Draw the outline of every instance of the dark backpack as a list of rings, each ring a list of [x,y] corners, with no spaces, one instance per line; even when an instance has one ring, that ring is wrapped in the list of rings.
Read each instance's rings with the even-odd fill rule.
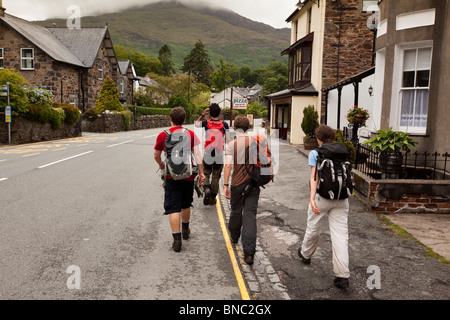
[[[351,166],[347,156],[349,156],[347,148],[342,143],[326,143],[315,150],[319,153],[316,169],[315,180],[319,177],[318,190],[319,195],[327,199],[338,200],[346,199],[351,196],[353,189],[353,182],[351,174]]]
[[[184,129],[175,131],[173,133],[169,130],[165,130],[167,137],[165,141],[166,165],[166,174],[171,176],[173,180],[183,180],[193,176],[193,166],[192,159],[191,140],[187,129],[185,127]]]
[[[246,153],[247,153],[249,161],[253,166],[253,170],[251,173],[247,165],[245,167],[246,171],[251,177],[253,183],[259,187],[263,187],[270,182],[274,180],[274,174],[273,161],[267,140],[264,136],[257,135],[251,139],[249,146]]]

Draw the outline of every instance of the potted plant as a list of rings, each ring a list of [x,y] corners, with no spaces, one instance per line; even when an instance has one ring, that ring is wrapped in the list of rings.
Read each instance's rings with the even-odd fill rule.
[[[353,124],[357,124],[364,127],[366,122],[370,117],[368,110],[355,106],[355,107],[349,110],[347,114],[347,119],[349,123]]]
[[[318,113],[313,105],[309,105],[308,107],[304,108],[303,112],[304,116],[301,125],[302,130],[305,134],[304,141],[304,146],[305,150],[313,150],[318,147],[318,143],[315,135],[315,131],[319,125],[319,117]]]
[[[409,136],[409,133],[402,132],[393,130],[391,126],[386,130],[378,130],[376,136],[364,142],[364,144],[369,146],[370,149],[380,154],[379,159],[380,169],[384,178],[398,178],[401,171],[401,166],[403,162],[403,158],[402,151],[409,152],[414,149],[417,142]]]

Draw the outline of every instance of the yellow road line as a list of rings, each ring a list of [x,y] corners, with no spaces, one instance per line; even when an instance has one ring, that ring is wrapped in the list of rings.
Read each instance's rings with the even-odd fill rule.
[[[2,162],[6,161],[6,159],[1,159],[0,162]]]
[[[239,267],[239,265],[235,255],[233,247],[227,231],[223,213],[221,208],[221,204],[219,196],[217,196],[217,200],[216,205],[218,215],[221,227],[223,234],[233,267],[234,272],[236,277],[241,294],[242,300],[250,300],[250,299],[243,277]]]
[[[28,157],[38,155],[41,153],[32,153],[34,154],[30,154],[22,156],[23,157]]]

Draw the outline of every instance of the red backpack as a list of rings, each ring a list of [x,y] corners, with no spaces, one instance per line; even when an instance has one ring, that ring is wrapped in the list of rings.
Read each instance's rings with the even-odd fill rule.
[[[263,136],[259,135],[255,135],[251,140],[250,144],[247,150],[249,158],[252,157],[251,163],[254,163],[253,172],[251,172],[246,165],[245,167],[246,171],[257,186],[264,188],[265,185],[274,180],[274,163],[268,143],[267,139]]]
[[[215,148],[215,154],[220,154],[223,152],[224,148],[224,141],[223,137],[224,133],[224,125],[222,120],[220,121],[213,121],[209,118],[207,121],[206,139],[205,146],[205,150],[211,150],[211,148]]]

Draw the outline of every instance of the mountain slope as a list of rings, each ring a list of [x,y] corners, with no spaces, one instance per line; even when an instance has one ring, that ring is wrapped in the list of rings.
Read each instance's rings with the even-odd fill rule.
[[[262,23],[252,21],[228,10],[189,6],[173,1],[164,1],[159,3],[153,4],[138,8],[134,8],[118,13],[105,14],[93,17],[82,17],[81,22],[82,27],[99,26],[108,25],[114,44],[125,46],[152,56],[157,56],[162,45],[168,44],[172,51],[175,64],[178,68],[182,65],[184,57],[189,53],[199,39],[204,43],[213,63],[217,63],[220,58],[241,66],[248,66],[252,68],[264,67],[272,61],[286,62],[286,58],[280,56],[280,52],[289,46],[290,29],[276,29]],[[51,26],[53,22],[60,26],[65,26],[66,20],[47,20],[41,24]]]

